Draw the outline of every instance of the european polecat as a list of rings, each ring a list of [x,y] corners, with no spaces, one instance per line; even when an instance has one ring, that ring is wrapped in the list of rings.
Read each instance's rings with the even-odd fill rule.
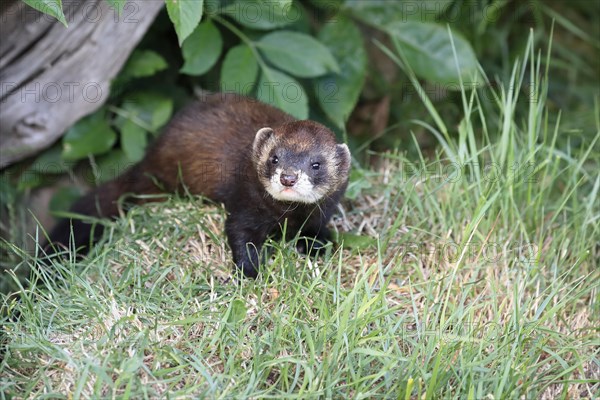
[[[147,194],[185,190],[192,194],[203,195],[217,202],[223,203],[228,214],[225,229],[235,264],[249,277],[256,277],[260,261],[261,248],[269,235],[280,236],[282,227],[287,219],[286,233],[313,238],[319,243],[330,240],[330,232],[326,226],[347,186],[351,156],[346,144],[337,144],[334,134],[323,125],[309,120],[299,121],[284,112],[252,99],[232,94],[212,94],[182,110],[166,127],[164,131],[150,147],[142,161],[135,165],[118,178],[102,185],[77,201],[70,210],[74,213],[97,217],[113,217],[118,215],[118,199],[127,194]],[[49,236],[50,243],[68,245],[72,228],[75,247],[87,246],[98,238],[99,231],[92,232],[90,224],[77,219],[60,221]],[[130,199],[139,203],[139,199]]]

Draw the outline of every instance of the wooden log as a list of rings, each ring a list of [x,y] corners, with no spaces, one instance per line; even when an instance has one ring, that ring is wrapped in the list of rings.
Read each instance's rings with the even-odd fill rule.
[[[109,96],[109,85],[147,30],[164,3],[159,0],[148,1],[130,0],[125,6],[121,15],[104,0],[62,0],[68,28],[51,17],[31,8],[20,1],[5,2],[0,10],[0,134],[0,168],[35,154],[54,143],[71,125],[84,116],[93,112],[105,103]]]

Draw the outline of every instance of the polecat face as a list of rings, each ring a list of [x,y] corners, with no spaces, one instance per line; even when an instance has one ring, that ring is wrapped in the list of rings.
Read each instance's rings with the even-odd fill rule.
[[[350,165],[350,154],[348,148],[345,144],[337,144],[333,133],[325,127],[312,121],[295,121],[281,126],[275,129],[269,128],[262,128],[257,132],[253,145],[253,159],[259,178],[265,189],[274,199],[287,202],[315,203],[334,192],[347,183]]]

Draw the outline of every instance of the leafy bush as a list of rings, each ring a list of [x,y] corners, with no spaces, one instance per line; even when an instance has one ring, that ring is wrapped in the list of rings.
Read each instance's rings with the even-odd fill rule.
[[[83,119],[66,132],[60,143],[40,155],[37,159],[16,165],[2,176],[3,204],[19,198],[28,190],[51,183],[64,173],[75,171],[92,185],[112,179],[143,156],[147,144],[181,106],[203,90],[236,92],[255,97],[282,109],[298,118],[311,118],[328,125],[347,140],[358,160],[367,161],[368,155],[360,150],[396,148],[413,134],[422,148],[432,145],[431,136],[423,125],[414,124],[415,120],[432,121],[409,77],[380,50],[381,46],[397,48],[422,84],[422,89],[434,103],[451,136],[459,135],[462,118],[459,78],[465,86],[480,86],[482,108],[498,128],[492,135],[501,134],[501,122],[493,112],[496,99],[489,93],[511,78],[513,64],[524,47],[530,30],[534,28],[534,45],[546,47],[553,25],[555,55],[548,66],[554,78],[548,89],[549,109],[572,108],[573,112],[564,115],[562,123],[572,133],[557,140],[585,146],[594,130],[593,98],[598,94],[598,60],[588,55],[597,54],[599,27],[594,23],[600,15],[600,6],[585,1],[571,2],[569,7],[562,2],[465,2],[457,0],[435,0],[410,2],[377,0],[319,1],[275,0],[233,1],[229,0],[177,1],[165,0],[166,10],[160,15],[114,81],[108,103],[94,114]],[[55,17],[66,25],[60,0],[23,0],[28,4]],[[52,205],[54,211],[66,210],[80,191],[68,188],[58,191]],[[515,119],[526,118],[527,107],[514,109]],[[121,12],[126,1],[112,0],[110,4]],[[527,77],[520,91],[530,90]],[[552,123],[558,112],[548,115]]]

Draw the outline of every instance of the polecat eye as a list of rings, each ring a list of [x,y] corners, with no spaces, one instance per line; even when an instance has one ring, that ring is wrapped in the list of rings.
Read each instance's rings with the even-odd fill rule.
[[[313,163],[312,165],[312,169],[315,170],[319,170],[320,168],[320,163]]]
[[[271,160],[272,164],[277,164],[279,160],[277,156],[275,155],[276,156],[272,156]]]

